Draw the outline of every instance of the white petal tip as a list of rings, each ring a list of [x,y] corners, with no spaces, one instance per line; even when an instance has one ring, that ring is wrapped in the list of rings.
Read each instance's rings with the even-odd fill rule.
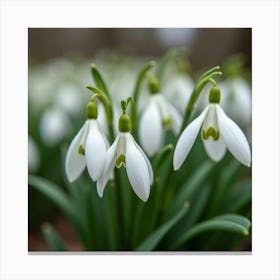
[[[72,183],[77,180],[79,176],[73,176],[72,174],[68,174],[67,170],[66,172],[66,176],[69,182]]]
[[[246,162],[242,163],[243,164],[248,167],[251,167],[251,161]]]
[[[173,167],[174,171],[177,171],[180,167],[182,165],[180,165],[176,162],[173,161]]]
[[[148,197],[144,199],[142,198],[140,199],[144,202],[147,202],[148,198]]]
[[[98,196],[101,198],[103,198],[103,193],[99,193],[98,191]]]
[[[137,195],[143,202],[147,202],[149,198],[149,194],[150,196],[149,192],[148,194],[143,195],[145,196],[141,195],[141,197],[138,193]]]

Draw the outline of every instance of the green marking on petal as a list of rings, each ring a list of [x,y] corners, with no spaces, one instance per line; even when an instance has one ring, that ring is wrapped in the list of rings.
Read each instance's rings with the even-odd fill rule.
[[[116,167],[119,168],[123,165],[125,168],[125,156],[126,155],[122,154],[117,158],[116,163]]]
[[[79,145],[78,152],[80,155],[85,155],[85,150],[83,146],[84,145]]]
[[[171,126],[172,122],[173,121],[169,118],[166,118],[162,120],[162,124],[164,128],[167,128]]]
[[[219,131],[217,130],[213,127],[210,127],[206,130],[208,131],[202,130],[202,136],[204,140],[206,140],[211,136],[215,142],[216,141],[219,139],[219,135],[220,135]]]

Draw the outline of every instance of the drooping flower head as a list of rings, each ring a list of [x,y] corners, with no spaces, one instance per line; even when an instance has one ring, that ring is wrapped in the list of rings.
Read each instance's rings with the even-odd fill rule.
[[[99,125],[97,121],[98,112],[96,103],[92,99],[87,106],[86,112],[87,120],[72,141],[67,152],[66,158],[65,169],[68,180],[71,182],[75,181],[81,174],[84,170],[86,166],[89,174],[93,181],[96,181],[100,176],[102,172],[104,166],[106,155],[106,149],[108,146],[108,142],[106,138],[101,130]]]
[[[184,130],[179,138],[175,148],[173,162],[174,169],[178,170],[183,163],[190,151],[201,128],[201,135],[206,152],[211,159],[216,162],[220,161],[224,156],[227,148],[238,161],[247,166],[250,166],[251,162],[251,154],[248,142],[244,134],[234,121],[231,120],[224,112],[219,104],[220,100],[220,91],[218,87],[213,86],[209,95],[209,104],[198,117],[189,124]]]
[[[123,166],[126,168],[127,175],[130,183],[134,191],[139,198],[145,202],[148,200],[150,192],[150,187],[153,181],[153,171],[150,163],[148,159],[140,147],[136,142],[133,137],[130,133],[131,127],[129,115],[125,114],[125,109],[119,119],[119,133],[111,146],[107,151],[106,155],[106,159],[103,172],[101,176],[97,181],[97,190],[100,197],[102,197],[105,188],[107,183],[112,176],[113,170],[115,166],[119,168]]]
[[[147,106],[142,115],[139,125],[139,135],[140,141],[145,150],[149,156],[153,156],[157,152],[160,150],[164,141],[165,129],[171,128],[174,134],[178,134],[181,126],[182,118],[180,114],[174,106],[168,102],[166,98],[161,94],[158,82],[156,79],[150,79],[150,89],[151,95]]]

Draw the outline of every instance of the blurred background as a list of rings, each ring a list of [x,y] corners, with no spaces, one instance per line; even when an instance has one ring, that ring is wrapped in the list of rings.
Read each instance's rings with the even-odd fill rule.
[[[107,49],[122,50],[133,53],[138,55],[160,57],[170,48],[179,47],[186,47],[189,51],[189,59],[194,70],[214,65],[220,65],[229,55],[237,53],[243,53],[247,56],[246,67],[251,65],[251,28],[149,28],[85,28],[33,28],[29,30],[29,62],[42,62],[57,57],[64,57],[71,54],[78,54],[92,58],[101,50]]]
[[[29,28],[28,35],[29,81],[28,112],[29,116],[28,147],[28,159],[29,173],[40,175],[63,185],[64,156],[67,146],[84,121],[84,107],[91,95],[85,88],[85,84],[93,84],[90,72],[90,64],[95,63],[110,85],[110,91],[116,95],[129,94],[133,88],[136,75],[143,65],[152,59],[157,61],[172,48],[185,48],[188,65],[191,69],[191,75],[194,80],[204,69],[218,65],[225,65],[227,59],[237,54],[242,55],[242,67],[247,78],[250,83],[251,57],[251,29],[243,28],[120,28]],[[29,188],[28,200],[29,218],[29,251],[49,250],[40,231],[41,226],[45,221],[50,221],[67,242],[71,250],[81,250],[68,223],[54,206],[35,190]]]

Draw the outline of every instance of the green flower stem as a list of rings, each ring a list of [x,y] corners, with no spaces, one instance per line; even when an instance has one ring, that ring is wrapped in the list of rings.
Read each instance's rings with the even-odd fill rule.
[[[167,53],[161,60],[157,69],[156,75],[160,83],[162,82],[166,69],[167,65],[176,58],[182,56],[182,54],[186,52],[186,49],[182,48],[177,48],[179,49],[174,49],[168,52]]]
[[[110,94],[109,96],[108,88],[102,77],[102,76],[97,68],[95,64],[91,64],[91,73],[94,80],[98,88],[99,88],[104,92],[106,96],[110,99]]]
[[[173,153],[171,153],[171,155],[169,159],[169,162],[168,173],[163,184],[163,188],[161,194],[162,195],[158,194],[159,200],[157,217],[155,221],[156,227],[162,223],[162,220],[165,212],[169,207],[169,205],[172,199],[173,193],[174,188],[176,184],[175,181],[176,177],[174,176],[175,174],[173,170],[173,166],[172,161]]]
[[[162,148],[162,149],[159,154],[158,154],[154,160],[155,161],[153,163],[155,176],[156,178],[159,173],[160,168],[162,165],[166,160],[172,151],[173,151],[174,147],[172,144],[169,144]]]
[[[95,93],[92,97],[92,99],[98,98],[100,100],[104,107],[106,112],[108,127],[109,127],[110,141],[111,142],[112,142],[114,137],[113,126],[113,113],[111,103],[110,101],[102,90],[99,89],[91,86],[90,85],[86,85],[86,88]]]
[[[123,207],[123,202],[122,193],[121,186],[122,188],[121,180],[120,176],[119,171],[116,167],[114,170],[114,178],[116,187],[116,191],[117,207],[119,214],[118,213],[119,224],[118,229],[119,227],[119,233],[121,246],[122,250],[126,250],[128,249],[126,243],[126,241],[124,237],[125,230],[124,219],[123,212],[124,214]]]
[[[216,66],[210,69],[205,72],[199,77],[198,82],[212,74],[212,73],[220,70],[220,66]]]
[[[131,114],[132,128],[132,132],[133,136],[137,139],[137,125],[138,127],[137,118],[137,106],[140,90],[142,83],[144,80],[146,76],[146,73],[155,65],[155,61],[151,61],[145,65],[140,71],[138,74],[135,85],[133,93],[133,102],[131,102]]]
[[[192,113],[195,107],[195,105],[202,90],[210,81],[213,85],[217,85],[214,79],[217,75],[218,76],[222,75],[222,72],[214,70],[218,67],[214,67],[203,74],[198,80],[194,89],[192,93],[189,101],[186,107],[186,110],[179,135],[180,135],[188,123],[190,119]]]

